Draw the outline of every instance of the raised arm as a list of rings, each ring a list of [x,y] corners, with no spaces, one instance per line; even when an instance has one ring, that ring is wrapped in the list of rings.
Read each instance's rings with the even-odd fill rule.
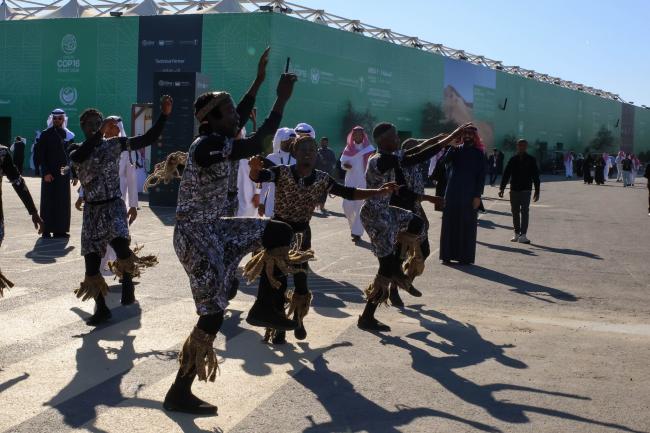
[[[266,69],[268,62],[270,47],[267,47],[261,56],[258,63],[258,68],[256,77],[250,87],[237,106],[236,109],[240,119],[239,128],[243,128],[251,117],[251,114],[254,108],[257,92],[264,81],[266,76]]]
[[[471,123],[467,123],[460,126],[449,135],[440,134],[432,138],[423,141],[418,145],[406,152],[402,162],[402,166],[411,166],[426,161],[434,156],[445,147],[453,144],[456,139],[460,136],[465,128],[472,125]]]
[[[331,177],[329,179],[330,188],[329,186],[329,193],[343,198],[349,200],[365,200],[377,196],[390,195],[400,187],[396,183],[392,182],[387,183],[376,189],[367,189],[347,187],[339,183]]]
[[[249,137],[234,141],[232,151],[229,159],[234,160],[249,158],[262,152],[265,140],[276,132],[280,125],[284,109],[292,94],[294,85],[297,80],[297,75],[286,73],[281,75],[277,88],[277,97],[270,114],[265,120],[256,133]]]

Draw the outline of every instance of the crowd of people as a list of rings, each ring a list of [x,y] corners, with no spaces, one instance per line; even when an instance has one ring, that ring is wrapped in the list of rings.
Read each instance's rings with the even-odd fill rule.
[[[529,203],[540,199],[540,182],[537,161],[527,151],[527,140],[518,140],[516,154],[504,165],[504,155],[495,149],[488,157],[476,127],[468,122],[451,132],[424,139],[401,140],[395,125],[381,121],[370,132],[358,125],[350,130],[342,155],[337,159],[325,136],[317,142],[315,129],[305,122],[290,128],[281,126],[284,109],[291,98],[297,76],[284,72],[277,83],[276,99],[266,119],[257,127],[255,98],[266,77],[268,48],[260,58],[256,77],[238,104],[226,91],[204,93],[194,101],[194,114],[201,127],[186,152],[175,152],[157,165],[145,184],[149,186],[180,179],[172,247],[188,277],[198,319],[181,349],[179,370],[163,401],[164,409],[199,414],[216,414],[216,407],[196,397],[191,390],[194,380],[215,381],[218,364],[212,344],[224,321],[226,308],[238,291],[240,262],[251,253],[241,272],[246,281],[258,280],[258,293],[245,321],[264,330],[264,340],[274,344],[284,344],[289,330],[297,341],[308,337],[304,319],[310,310],[309,263],[313,256],[311,217],[318,207],[324,214],[329,195],[341,197],[352,241],[357,243],[366,232],[379,268],[365,290],[366,304],[356,323],[361,330],[389,332],[391,327],[375,318],[379,304],[404,305],[399,291],[418,297],[423,295],[413,284],[422,273],[431,250],[428,237],[429,221],[421,202],[431,202],[442,214],[439,259],[444,264],[471,265],[475,260],[478,215],[487,173],[492,186],[502,173],[498,196],[502,197],[509,182],[514,231],[513,242],[528,243]],[[130,244],[130,226],[137,217],[137,194],[132,153],[157,141],[172,113],[173,99],[162,96],[159,118],[143,136],[127,137],[120,116],[106,116],[94,107],[84,110],[79,119],[84,138],[78,142],[67,126],[68,119],[62,109],[51,112],[47,129],[41,133],[33,158],[42,178],[40,215],[7,147],[0,147],[0,166],[25,205],[37,230],[46,238],[70,236],[70,185],[81,184],[75,207],[83,212],[81,251],[85,263],[83,280],[74,292],[80,300],[95,300],[95,312],[86,322],[94,327],[112,318],[105,301],[108,288],[102,273],[110,269],[122,282],[121,304],[135,303],[134,281],[143,267],[155,264],[155,257],[139,257]],[[621,158],[621,169],[625,174],[635,168],[633,156]],[[18,138],[13,146],[14,158],[24,158],[24,141]],[[429,177],[435,181],[436,195],[428,195],[424,189]],[[272,137],[273,152],[263,157],[264,142]],[[0,274],[0,292],[14,283]],[[588,157],[602,177],[607,163],[600,157],[601,168]],[[249,135],[243,127],[251,120],[254,127]],[[622,182],[633,185],[635,179],[627,174]],[[0,217],[0,243],[4,234],[4,225]],[[338,180],[338,164],[345,174]]]

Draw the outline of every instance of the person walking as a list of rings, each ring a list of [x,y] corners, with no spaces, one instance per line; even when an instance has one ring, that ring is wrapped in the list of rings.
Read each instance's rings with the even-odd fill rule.
[[[490,186],[494,186],[499,173],[498,172],[498,165],[499,153],[497,149],[493,149],[493,153],[489,156],[488,161],[488,172],[490,177],[489,182]]]
[[[623,151],[619,151],[618,154],[615,159],[615,163],[617,172],[617,177],[616,182],[622,182],[623,180],[623,170],[622,165],[623,161],[626,157],[625,153]]]
[[[536,159],[527,153],[528,142],[524,139],[520,139],[517,143],[517,153],[509,161],[504,172],[500,187],[499,197],[503,197],[505,188],[510,180],[510,196],[511,208],[513,219],[514,235],[511,241],[528,244],[530,241],[527,237],[527,233],[529,222],[529,208],[531,197],[532,187],[534,186],[533,202],[538,202],[540,194],[540,179]]]

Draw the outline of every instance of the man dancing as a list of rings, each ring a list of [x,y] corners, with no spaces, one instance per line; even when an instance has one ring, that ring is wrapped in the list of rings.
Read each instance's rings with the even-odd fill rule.
[[[275,308],[279,292],[275,288],[285,284],[289,247],[293,232],[290,226],[281,222],[257,218],[230,218],[224,216],[229,213],[227,195],[231,162],[261,153],[265,139],[276,131],[280,123],[285,106],[291,95],[297,78],[294,74],[282,74],[277,89],[277,98],[269,115],[256,133],[246,138],[234,139],[240,128],[240,118],[248,119],[250,112],[237,109],[230,95],[225,92],[206,93],[198,97],[194,104],[195,116],[204,126],[202,134],[192,143],[182,162],[185,166],[179,188],[174,235],[174,249],[188,276],[199,319],[183,346],[179,359],[180,367],[175,380],[166,395],[163,406],[167,410],[198,414],[216,414],[217,408],[193,395],[191,389],[194,379],[215,381],[217,362],[212,344],[222,325],[233,279],[239,263],[246,253],[263,248],[246,267],[245,276],[261,275],[258,297],[248,314],[247,321],[250,325],[287,330],[295,329],[297,324]],[[258,68],[258,77],[244,99],[252,102],[262,79]]]
[[[407,290],[412,296],[421,296],[420,292],[412,286],[411,279],[402,272],[401,251],[396,250],[397,238],[404,248],[410,250],[407,268],[411,268],[414,273],[421,273],[424,268],[424,260],[420,247],[424,234],[425,225],[423,219],[411,211],[390,205],[390,197],[374,197],[366,200],[361,209],[361,219],[364,228],[369,234],[373,251],[379,262],[379,269],[373,281],[366,291],[367,302],[364,310],[358,321],[358,327],[365,330],[382,331],[389,331],[390,327],[377,320],[374,316],[377,306],[381,303],[385,303],[389,296],[389,286],[392,280],[399,288]],[[397,152],[400,142],[396,127],[389,123],[380,123],[373,131],[373,137],[379,151],[369,159],[366,174],[367,187],[376,188],[388,182],[395,182],[401,187],[396,194],[415,201],[425,198],[408,189],[404,176],[403,167],[409,167],[428,160],[445,146],[449,144],[463,131],[460,127],[446,138],[434,137],[405,152]]]
[[[385,184],[376,189],[361,189],[343,186],[337,182],[328,174],[315,168],[317,161],[317,142],[308,134],[298,138],[293,145],[292,153],[295,157],[296,163],[292,165],[274,165],[271,161],[256,157],[250,160],[250,178],[255,182],[271,182],[275,184],[275,214],[274,219],[289,224],[294,231],[294,249],[313,257],[311,249],[311,229],[309,224],[316,206],[320,204],[322,195],[329,193],[350,200],[364,200],[369,198],[390,195],[396,188],[397,184]],[[307,283],[309,265],[305,262],[293,276],[295,290],[289,295],[288,315],[299,324],[294,331],[295,338],[302,341],[308,336],[303,321],[309,310],[312,296]],[[265,339],[271,338],[274,344],[285,344],[285,332],[281,330],[268,330]],[[278,308],[284,308],[284,299],[280,296]],[[278,289],[283,295],[287,288],[285,284]],[[265,162],[273,166],[267,169],[263,168]]]
[[[83,211],[83,218],[81,240],[81,253],[84,257],[86,270],[84,280],[74,294],[83,300],[95,298],[96,306],[95,312],[87,321],[88,325],[95,326],[111,318],[111,313],[106,304],[105,297],[108,292],[108,287],[100,272],[100,264],[109,243],[116,253],[115,272],[122,281],[121,305],[132,304],[135,300],[132,277],[137,272],[135,256],[128,246],[130,242],[126,206],[121,197],[119,167],[121,151],[136,150],[152,144],[160,137],[167,118],[171,112],[173,103],[170,97],[164,96],[161,101],[161,115],[151,129],[141,136],[131,137],[119,137],[119,129],[114,118],[103,119],[102,113],[92,108],[85,110],[80,117],[81,127],[86,139],[81,145],[75,144],[71,146],[70,158],[83,188],[85,204]]]
[[[0,145],[0,182],[5,174],[31,216],[34,226],[40,234],[42,230],[43,222],[39,215],[27,186],[18,169],[14,163],[9,150],[6,146]],[[0,192],[0,246],[2,243],[5,232],[1,189]],[[15,285],[3,275],[0,270],[0,297],[2,297],[5,288],[9,288]]]

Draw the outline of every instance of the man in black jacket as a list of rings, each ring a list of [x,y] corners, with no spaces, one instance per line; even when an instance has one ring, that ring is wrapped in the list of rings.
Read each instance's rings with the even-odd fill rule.
[[[504,190],[510,179],[510,198],[514,229],[515,233],[511,242],[530,243],[526,235],[528,227],[529,217],[529,207],[531,198],[532,186],[534,185],[535,191],[533,197],[534,202],[539,201],[540,187],[540,182],[538,169],[536,159],[527,153],[528,142],[521,138],[517,143],[517,154],[510,158],[505,169],[500,186],[499,197],[503,197]]]

